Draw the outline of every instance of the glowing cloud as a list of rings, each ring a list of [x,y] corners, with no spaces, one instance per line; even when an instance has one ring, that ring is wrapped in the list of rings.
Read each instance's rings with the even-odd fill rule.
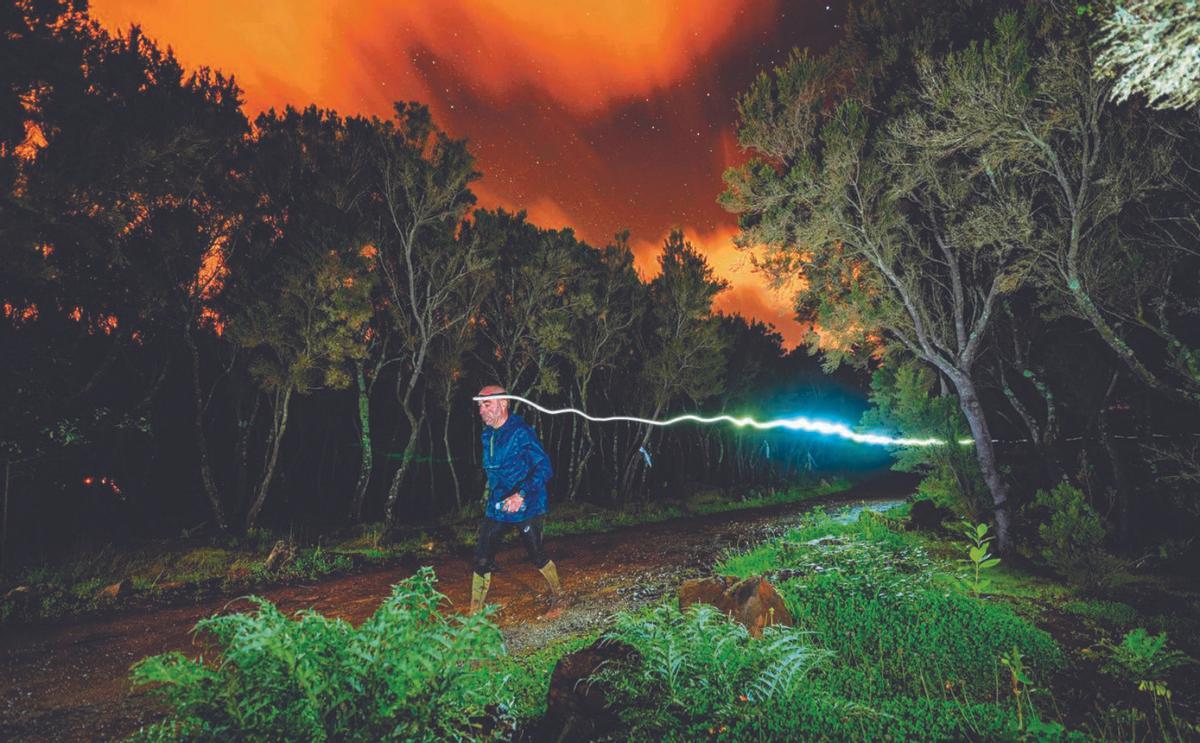
[[[603,3],[554,4],[533,0],[442,0],[438,2],[396,2],[384,0],[334,4],[323,0],[221,0],[199,3],[176,0],[94,0],[90,12],[108,28],[123,28],[138,21],[150,36],[169,42],[185,64],[214,66],[238,73],[251,111],[310,101],[341,110],[386,113],[397,97],[440,100],[443,96],[427,88],[425,67],[448,64],[469,70],[473,83],[494,98],[532,87],[580,112],[592,112],[618,100],[649,94],[686,76],[694,62],[730,36],[750,30],[770,16],[772,5],[741,0],[693,0],[683,3],[613,0]]]

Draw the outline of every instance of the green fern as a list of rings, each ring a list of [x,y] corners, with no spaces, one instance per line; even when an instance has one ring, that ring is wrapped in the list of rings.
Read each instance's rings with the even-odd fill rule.
[[[697,604],[682,612],[670,605],[664,604],[632,614],[623,612],[616,617],[614,629],[605,637],[626,643],[638,650],[641,658],[636,667],[610,667],[601,674],[617,693],[616,707],[622,710],[631,739],[659,738],[687,740],[729,732],[765,713],[780,714],[789,705],[817,693],[801,685],[830,653],[809,646],[807,633],[790,628],[768,627],[762,639],[751,639],[748,630],[709,605]]]
[[[810,645],[808,634],[769,626],[765,631],[763,640],[767,645],[763,655],[774,660],[750,684],[749,699],[759,703],[770,703],[795,693],[798,682],[805,679],[821,662],[833,655],[827,651],[814,648]]]
[[[507,675],[498,671],[504,658],[502,635],[486,613],[472,617],[445,617],[438,610],[445,598],[436,590],[433,570],[426,568],[395,587],[391,596],[357,629],[346,622],[306,611],[289,618],[267,600],[251,597],[255,611],[207,618],[197,624],[196,632],[214,642],[220,660],[190,659],[179,652],[148,658],[133,667],[134,684],[152,686],[172,710],[166,720],[140,734],[146,740],[187,738],[194,740],[262,739],[313,740],[483,740],[500,736],[509,724],[505,710],[512,707]],[[494,724],[487,733],[481,725],[486,718]]]

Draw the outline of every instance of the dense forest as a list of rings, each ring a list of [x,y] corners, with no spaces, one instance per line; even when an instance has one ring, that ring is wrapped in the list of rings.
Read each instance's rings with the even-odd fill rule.
[[[653,279],[637,275],[627,233],[598,248],[580,241],[571,230],[537,227],[520,214],[476,209],[470,184],[479,177],[467,143],[448,137],[419,103],[397,103],[392,120],[345,116],[311,107],[244,118],[235,81],[207,68],[192,73],[136,28],[116,37],[67,5],[34,3],[5,10],[2,234],[6,265],[0,283],[2,364],[3,554],[8,563],[51,558],[66,548],[140,536],[250,529],[261,523],[302,533],[383,518],[391,531],[477,503],[482,485],[477,453],[479,424],[470,396],[492,382],[549,406],[654,417],[682,412],[824,415],[852,419],[862,411],[861,379],[852,372],[830,381],[804,352],[783,353],[780,336],[761,323],[713,313],[713,299],[725,286],[680,231],[665,240]],[[879,465],[882,454],[796,436],[693,427],[596,426],[572,416],[534,418],[555,463],[554,497],[613,505],[655,498],[690,481],[738,490],[787,480],[819,468]]]
[[[901,2],[855,9],[841,41],[824,56],[801,51],[761,77],[737,100],[746,163],[727,171],[722,203],[741,218],[740,244],[766,248],[759,267],[783,283],[798,279],[797,314],[814,328],[808,348],[834,377],[823,377],[805,352],[786,353],[772,328],[711,309],[724,284],[680,230],[666,239],[651,279],[635,272],[627,233],[600,247],[505,211],[475,209],[470,143],[447,136],[420,103],[398,103],[389,121],[310,108],[243,117],[236,82],[213,69],[190,72],[136,27],[114,37],[70,4],[27,3],[4,10],[3,166],[2,383],[5,560],[48,557],[64,545],[194,529],[239,530],[266,524],[302,529],[383,519],[390,530],[473,504],[480,490],[472,393],[492,381],[549,406],[655,417],[682,412],[858,417],[868,374],[872,407],[862,424],[908,434],[970,439],[974,445],[898,452],[898,466],[925,472],[925,494],[996,523],[1002,550],[1038,516],[1033,494],[1055,488],[1101,513],[1119,550],[1185,534],[1197,512],[1195,413],[1200,404],[1197,114],[1132,98],[1120,103],[1096,58],[1101,17],[1087,8],[952,2],[917,20]],[[695,426],[664,429],[531,414],[556,464],[555,497],[613,504],[656,498],[698,482],[727,488],[786,481],[801,473],[879,463],[878,455],[798,435]]]

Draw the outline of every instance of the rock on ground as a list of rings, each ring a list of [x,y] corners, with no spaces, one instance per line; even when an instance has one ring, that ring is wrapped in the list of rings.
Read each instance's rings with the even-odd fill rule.
[[[740,580],[730,576],[717,576],[685,581],[679,588],[679,600],[681,609],[696,603],[710,604],[747,628],[753,637],[761,637],[764,627],[772,625],[793,626],[793,619],[777,591],[765,578],[758,576]]]
[[[627,664],[636,659],[637,651],[626,643],[600,639],[588,647],[567,655],[560,659],[552,673],[547,699],[547,712],[543,719],[522,737],[529,741],[555,743],[595,739],[616,730],[620,720],[610,706],[611,690],[605,682],[592,678],[607,666],[614,663]]]

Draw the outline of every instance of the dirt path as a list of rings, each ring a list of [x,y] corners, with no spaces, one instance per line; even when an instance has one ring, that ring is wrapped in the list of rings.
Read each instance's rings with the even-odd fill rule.
[[[807,510],[831,503],[877,507],[910,494],[912,479],[889,475],[864,483],[836,497],[787,506],[680,519],[602,534],[548,538],[546,548],[558,565],[569,600],[561,615],[549,620],[542,576],[524,562],[522,548],[512,543],[500,552],[489,601],[503,606],[497,617],[512,651],[519,652],[558,637],[601,627],[613,612],[654,600],[686,578],[704,574],[727,549],[748,546],[787,529]],[[127,678],[130,665],[145,656],[193,648],[190,630],[198,620],[226,609],[246,608],[246,602],[224,597],[192,605],[129,613],[68,624],[5,629],[0,637],[0,740],[89,741],[122,738],[162,714],[144,694],[132,692]],[[358,623],[370,615],[395,583],[413,573],[416,564],[335,578],[314,584],[279,587],[262,593],[287,613],[309,608]],[[469,554],[436,557],[433,562],[442,589],[459,612],[468,604]]]

